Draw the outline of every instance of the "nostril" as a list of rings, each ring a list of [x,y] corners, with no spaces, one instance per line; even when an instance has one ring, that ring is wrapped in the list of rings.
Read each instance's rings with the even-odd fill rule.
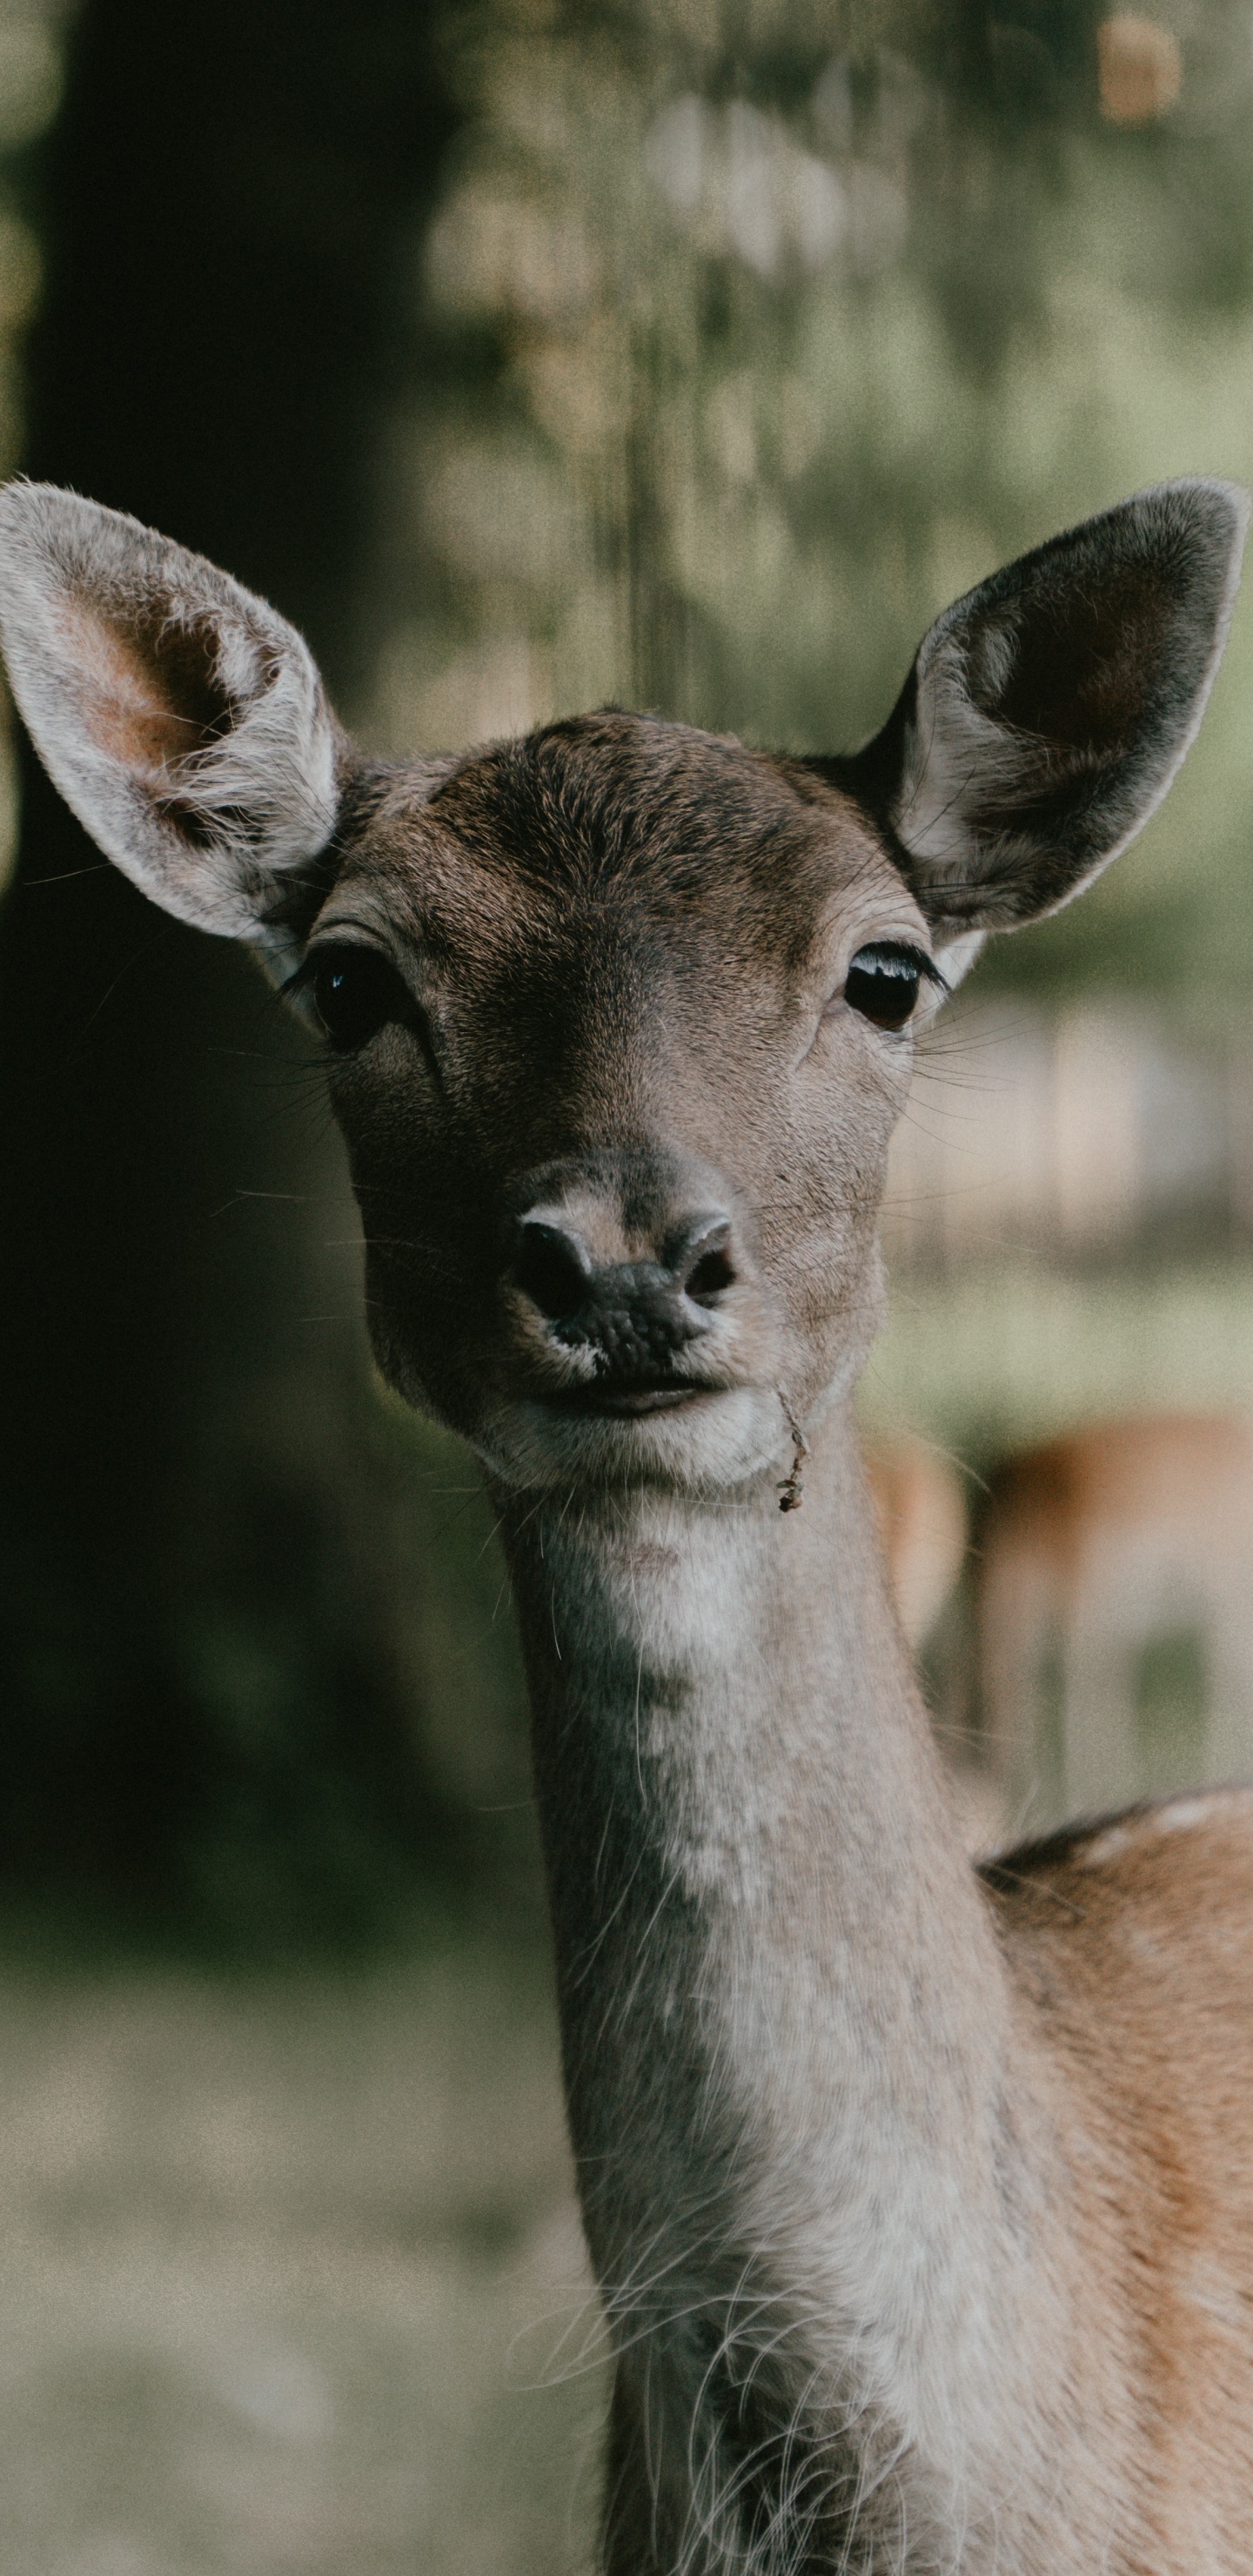
[[[523,1223],[512,1267],[513,1279],[551,1321],[571,1315],[585,1302],[592,1273],[590,1258],[580,1240],[559,1227],[536,1219]]]
[[[700,1257],[684,1282],[685,1293],[696,1303],[709,1303],[734,1282],[736,1273],[727,1249],[723,1246],[706,1252]]]
[[[731,1226],[727,1218],[704,1218],[692,1226],[672,1259],[672,1266],[686,1295],[696,1303],[709,1304],[734,1283],[737,1274],[730,1250]]]

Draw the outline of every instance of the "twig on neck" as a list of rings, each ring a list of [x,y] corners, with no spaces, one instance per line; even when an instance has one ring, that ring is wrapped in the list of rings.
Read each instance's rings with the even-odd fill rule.
[[[809,1454],[808,1445],[784,1390],[776,1389],[794,1445],[794,1455],[791,1471],[780,1488],[780,1511],[789,1512],[800,1508],[803,1500],[802,1462]]]

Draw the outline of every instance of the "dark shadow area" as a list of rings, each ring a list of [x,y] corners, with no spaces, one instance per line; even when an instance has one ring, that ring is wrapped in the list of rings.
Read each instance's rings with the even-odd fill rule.
[[[0,1271],[0,1871],[11,1898],[234,1944],[370,1936],[473,1837],[454,1798],[424,1772],[387,1582],[408,1461],[373,1425],[352,1252],[327,1258],[326,1234],[353,1232],[314,1061],[247,957],[168,923],[101,861],[27,754],[22,854],[0,942],[0,1195],[6,1251]],[[146,0],[103,0],[80,19],[62,118],[30,177],[49,259],[48,291],[30,355],[28,470],[132,511],[226,564],[302,624],[336,692],[354,685],[378,424],[401,372],[423,365],[418,325],[404,304],[404,252],[422,225],[454,119],[422,8],[201,4],[155,13]]]

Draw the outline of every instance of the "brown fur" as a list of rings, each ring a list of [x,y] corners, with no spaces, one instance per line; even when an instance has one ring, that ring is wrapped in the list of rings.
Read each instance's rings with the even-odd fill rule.
[[[1253,1795],[1232,1790],[1130,1811],[1022,1848],[984,1869],[1013,1978],[1064,2079],[1056,2091],[1071,2161],[1086,2177],[1084,2232],[1101,2293],[1124,2350],[1151,2528],[1160,2554],[1130,2560],[1145,2568],[1243,2565],[1236,2537],[1253,2491]]]

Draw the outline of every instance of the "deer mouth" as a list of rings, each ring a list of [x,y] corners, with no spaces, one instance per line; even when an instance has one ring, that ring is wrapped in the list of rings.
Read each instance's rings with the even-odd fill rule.
[[[707,1382],[670,1378],[626,1385],[602,1379],[563,1394],[554,1400],[559,1411],[582,1417],[638,1418],[680,1408],[700,1398],[716,1394],[721,1390]]]
[[[531,1487],[569,1486],[626,1491],[638,1483],[680,1491],[717,1489],[738,1484],[771,1461],[781,1449],[779,1399],[756,1382],[729,1375],[699,1377],[657,1370],[630,1375],[603,1372],[577,1386],[518,1389],[481,1423],[476,1444],[505,1483]]]

